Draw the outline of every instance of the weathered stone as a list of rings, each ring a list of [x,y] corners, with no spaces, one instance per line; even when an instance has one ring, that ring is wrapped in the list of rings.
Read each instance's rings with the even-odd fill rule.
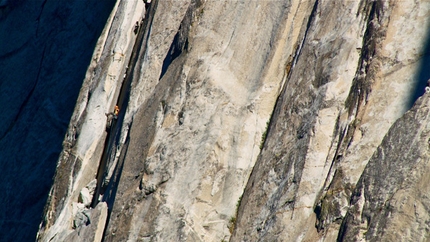
[[[86,217],[82,220],[85,220],[85,224],[83,223],[75,230],[66,237],[63,241],[68,242],[82,241],[101,242],[107,218],[107,204],[101,201],[94,209],[90,210],[85,210],[82,214]]]
[[[94,179],[89,183],[87,184],[86,188],[87,188],[90,195],[92,196],[94,193],[95,189],[97,185],[97,181],[98,180]]]
[[[366,167],[351,198],[351,206],[340,230],[339,239],[345,241],[356,241],[360,240],[373,241],[395,241],[400,239],[404,241],[428,241],[428,233],[430,226],[428,222],[430,218],[430,199],[429,195],[430,189],[428,185],[430,174],[430,164],[426,161],[430,160],[429,146],[430,134],[430,95],[426,94],[416,102],[415,106],[402,117],[393,125],[372,157]]]
[[[104,113],[112,111],[117,101],[126,68],[127,61],[130,57],[136,37],[133,32],[134,24],[143,18],[145,10],[143,1],[118,1],[112,12],[95,48],[92,61],[89,67],[69,125],[69,130],[74,130],[78,135],[69,135],[76,137],[72,146],[69,141],[65,149],[60,156],[58,166],[65,169],[58,169],[54,178],[54,183],[49,196],[45,214],[38,233],[38,241],[62,241],[66,235],[74,231],[71,222],[75,214],[72,210],[72,204],[78,202],[80,191],[97,177],[99,163],[103,154],[106,136],[105,124],[106,120]]]
[[[91,181],[86,187],[82,188],[79,194],[78,201],[79,202],[83,204],[87,207],[89,207],[91,204],[93,197],[97,184],[97,180],[95,179]]]
[[[124,155],[121,177],[118,184],[118,194],[130,194],[116,197],[106,235],[106,241],[136,240],[143,238],[149,238],[159,241],[175,241],[179,240],[196,241],[216,241],[227,240],[230,236],[230,218],[235,216],[235,208],[253,164],[258,156],[261,137],[282,84],[285,73],[285,63],[295,50],[303,22],[309,12],[294,18],[290,11],[294,13],[311,6],[304,4],[297,6],[282,2],[251,2],[246,4],[240,1],[194,3],[159,1],[154,21],[151,38],[156,39],[167,33],[157,23],[177,23],[170,35],[171,39],[176,34],[185,39],[188,47],[179,48],[182,52],[170,65],[159,81],[161,64],[167,48],[155,41],[151,42],[145,55],[149,56],[141,71],[143,75],[132,89],[130,109],[137,107],[130,130],[130,137]],[[179,36],[177,41],[172,46],[183,46]],[[265,12],[272,12],[273,18],[263,17]],[[147,195],[142,199],[142,191]]]
[[[424,173],[407,177],[417,166],[405,163],[427,158],[423,148],[413,148],[414,155],[409,155],[396,139],[422,143],[426,118],[427,106],[419,104],[403,117],[405,127],[413,130],[408,137],[402,125],[395,124],[379,150],[377,148],[393,123],[408,109],[407,104],[415,85],[414,75],[420,67],[426,30],[418,27],[429,25],[430,6],[427,2],[351,1],[197,1],[154,1],[145,3],[145,21],[134,23],[144,2],[119,1],[107,38],[95,77],[102,77],[99,82],[88,82],[81,95],[70,127],[80,132],[70,156],[62,156],[47,213],[47,223],[41,230],[43,240],[79,239],[83,230],[91,239],[94,209],[86,222],[82,211],[68,211],[68,205],[78,202],[77,191],[81,191],[80,206],[89,204],[87,194],[98,197],[91,206],[102,200],[109,206],[110,217],[105,231],[98,232],[104,241],[325,241],[365,239],[373,240],[393,239],[383,231],[394,231],[402,224],[408,228],[394,234],[415,240],[423,240],[427,209],[426,197],[416,191],[426,191]],[[104,128],[104,114],[115,102],[121,103],[122,112],[106,134]],[[403,160],[396,165],[388,164],[388,160],[401,155]],[[76,223],[74,231],[67,223],[74,215]],[[126,73],[123,83],[114,78]],[[120,34],[112,30],[121,25]],[[421,204],[413,204],[412,199],[420,200]],[[391,167],[401,171],[397,176]],[[368,218],[370,222],[362,222],[361,217]],[[71,158],[75,163],[63,163]],[[69,190],[57,189],[64,186]],[[401,218],[410,219],[403,223]]]
[[[78,202],[82,203],[86,206],[89,206],[91,204],[92,196],[91,196],[89,191],[87,187],[83,187],[85,188],[82,188],[80,193],[79,195]]]
[[[365,1],[348,1],[339,6],[333,1],[315,1],[315,13],[309,23],[309,28],[297,63],[291,70],[291,75],[272,117],[265,145],[244,193],[233,240],[296,241],[336,240],[340,225],[349,206],[350,197],[365,166],[393,122],[405,112],[409,98],[414,90],[415,81],[413,77],[419,68],[420,52],[426,40],[425,29],[418,27],[428,25],[429,17],[421,18],[430,14],[428,3],[415,3],[420,12],[411,11],[411,2]],[[410,18],[403,18],[398,15],[402,8]],[[334,28],[337,33],[332,36]],[[392,48],[400,50],[400,54]]]
[[[73,221],[73,228],[75,229],[80,228],[80,227],[89,225],[91,223],[90,220],[90,214],[89,210],[83,209],[81,210],[79,210],[76,214]]]

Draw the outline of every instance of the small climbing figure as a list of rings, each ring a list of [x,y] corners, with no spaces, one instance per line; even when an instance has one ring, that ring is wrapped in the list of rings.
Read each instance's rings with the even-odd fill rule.
[[[139,27],[139,23],[137,20],[134,27],[134,31],[133,31],[135,35],[138,33]]]
[[[151,2],[151,0],[143,0],[145,4],[145,10],[148,10],[149,6]]]
[[[117,104],[114,109],[114,111],[115,119],[116,119],[118,115],[120,110]]]
[[[105,113],[106,117],[107,115],[106,131],[108,131],[111,127],[113,119],[117,120],[118,116],[120,110],[118,106],[119,105],[116,105],[113,112]]]

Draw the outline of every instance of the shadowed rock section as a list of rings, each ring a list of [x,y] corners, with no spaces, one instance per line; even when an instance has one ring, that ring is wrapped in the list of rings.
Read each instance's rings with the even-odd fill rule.
[[[3,191],[0,200],[3,205],[0,209],[0,241],[31,241],[35,238],[56,167],[62,149],[61,144],[65,134],[87,69],[98,38],[115,1],[109,0],[101,4],[95,0],[85,1],[75,0],[67,1],[28,0],[6,0],[0,2],[0,98],[2,110],[0,121],[0,183]]]

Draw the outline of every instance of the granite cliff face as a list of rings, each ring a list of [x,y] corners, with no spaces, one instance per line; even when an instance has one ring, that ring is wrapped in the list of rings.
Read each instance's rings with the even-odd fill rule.
[[[397,238],[404,240],[422,241],[427,239],[429,207],[427,177],[429,137],[427,125],[429,96],[425,93],[410,111],[406,112],[417,97],[422,94],[430,69],[427,27],[430,19],[430,1],[299,1],[213,1],[195,0],[143,2],[118,0],[97,43],[66,134],[37,238],[41,241],[323,241],[387,240]],[[116,104],[121,110],[109,126],[105,114],[113,111]]]

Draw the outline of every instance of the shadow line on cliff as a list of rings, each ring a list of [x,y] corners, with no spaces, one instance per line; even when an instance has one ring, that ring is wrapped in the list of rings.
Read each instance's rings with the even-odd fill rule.
[[[0,183],[5,190],[0,200],[4,206],[0,210],[0,241],[34,241],[53,180],[63,141],[90,61],[98,39],[116,1],[110,0],[100,4],[96,1],[68,1],[20,0],[18,1],[1,1],[0,12],[0,53],[8,53],[0,58],[0,91],[0,99],[5,111],[2,115],[2,129],[7,128],[4,138],[0,139],[1,154],[0,159],[0,168],[2,172]],[[11,125],[4,122],[11,120]]]
[[[426,26],[428,30],[427,33],[426,41],[423,46],[421,56],[420,65],[414,77],[413,76],[414,80],[415,87],[413,93],[412,92],[409,100],[408,100],[406,109],[409,110],[414,104],[418,98],[422,96],[425,92],[425,88],[427,84],[427,80],[429,80],[430,78],[430,30],[429,28],[430,26]]]

